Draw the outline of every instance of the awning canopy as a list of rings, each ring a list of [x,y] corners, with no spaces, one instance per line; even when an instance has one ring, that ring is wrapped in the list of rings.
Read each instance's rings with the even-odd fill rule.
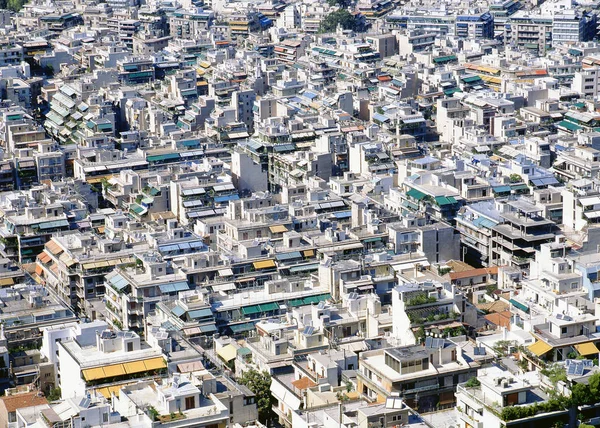
[[[224,361],[228,362],[236,358],[237,354],[237,349],[231,344],[229,344],[222,348],[217,351],[217,353]]]
[[[162,356],[145,360],[109,365],[102,367],[86,369],[82,370],[82,375],[87,382],[122,376],[127,374],[131,374],[154,370],[162,369],[166,367],[166,363]]]
[[[0,279],[0,287],[9,286],[14,285],[14,279],[10,277],[8,278],[4,278]]]
[[[552,349],[552,346],[544,342],[544,341],[539,340],[527,348],[533,353],[539,357],[543,355]]]
[[[426,194],[416,189],[410,189],[410,190],[406,192],[406,195],[410,197],[420,201],[422,199],[426,196]]]
[[[265,261],[254,262],[253,265],[255,269],[263,269],[274,268],[276,265],[274,261],[275,260],[263,260]]]
[[[189,290],[189,286],[187,282],[185,281],[179,281],[181,282],[177,282],[158,285],[161,292],[165,294],[170,293]]]
[[[575,345],[575,348],[580,355],[585,356],[590,355],[597,354],[600,352],[597,347],[593,342],[586,342],[588,343],[584,343]]]
[[[270,226],[269,228],[272,234],[273,233],[283,233],[288,231],[288,229],[283,225],[277,225],[275,226]]]
[[[218,270],[219,277],[220,276],[222,277],[227,276],[233,276],[233,272],[232,269],[228,268],[224,269],[222,269]]]
[[[247,322],[247,323],[232,325],[229,326],[233,333],[235,334],[254,330],[256,325],[252,322]]]
[[[509,301],[512,305],[525,312],[529,312],[529,307],[524,304],[519,302],[514,299],[510,299]]]

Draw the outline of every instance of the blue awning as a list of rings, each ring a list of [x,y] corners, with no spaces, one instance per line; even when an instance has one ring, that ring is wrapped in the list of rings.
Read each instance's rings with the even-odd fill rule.
[[[213,316],[212,310],[208,308],[204,308],[206,309],[193,310],[188,312],[188,314],[189,318],[194,319],[204,318]]]
[[[554,177],[543,177],[545,178],[536,179],[532,179],[531,181],[533,185],[537,187],[549,185],[554,185],[559,183],[557,179]]]
[[[62,227],[68,227],[70,223],[66,220],[57,220],[55,221],[41,223],[39,224],[39,228],[43,230],[48,229],[50,229]]]
[[[119,274],[116,274],[116,275],[109,279],[109,283],[116,289],[119,291],[123,290],[127,285],[129,285],[128,281]]]
[[[293,259],[298,258],[302,258],[302,256],[300,252],[296,251],[294,252],[278,254],[275,256],[276,260],[281,261]]]
[[[164,284],[160,285],[159,288],[161,292],[166,294],[176,292],[182,291],[189,290],[189,286],[187,282],[185,281],[180,281],[182,282],[177,282]]]
[[[214,197],[214,202],[219,203],[227,202],[233,200],[240,200],[239,195],[235,194],[231,195],[221,196]]]
[[[333,213],[336,218],[338,219],[351,218],[352,216],[352,215],[351,211],[339,211],[341,212],[337,212]]]
[[[185,309],[178,305],[175,305],[171,311],[172,313],[178,317],[180,317],[185,313]]]
[[[290,273],[294,273],[301,272],[318,270],[319,264],[317,263],[315,264],[311,264],[296,266],[291,267],[290,269]]]
[[[490,229],[497,225],[498,223],[488,219],[484,217],[478,217],[477,219],[473,220],[472,224],[479,228],[483,228]]]
[[[390,118],[384,115],[377,113],[376,112],[373,116],[373,120],[383,123],[384,123],[390,120]]]

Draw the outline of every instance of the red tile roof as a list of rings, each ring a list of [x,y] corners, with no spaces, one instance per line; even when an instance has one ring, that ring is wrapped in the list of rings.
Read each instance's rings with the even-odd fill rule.
[[[21,408],[43,405],[48,403],[47,399],[36,392],[31,392],[29,393],[19,394],[15,395],[0,397],[6,408],[9,413]]]
[[[499,269],[495,266],[488,268],[482,268],[462,271],[460,272],[453,272],[449,273],[450,279],[453,280],[461,279],[470,278],[483,275],[497,275]]]

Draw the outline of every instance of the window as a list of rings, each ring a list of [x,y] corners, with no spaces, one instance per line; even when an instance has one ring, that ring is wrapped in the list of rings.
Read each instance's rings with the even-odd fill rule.
[[[564,334],[568,333],[567,332],[567,327],[562,327],[561,329],[561,333]]]

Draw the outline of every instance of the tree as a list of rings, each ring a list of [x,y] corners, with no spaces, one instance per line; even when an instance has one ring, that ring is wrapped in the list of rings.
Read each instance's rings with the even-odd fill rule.
[[[24,1],[22,0],[8,0],[6,3],[6,8],[11,10],[17,12],[21,9],[24,3]]]
[[[60,387],[56,388],[51,388],[47,396],[47,400],[50,402],[56,401],[60,399],[61,397],[61,388]]]
[[[594,396],[595,397],[600,397],[600,373],[596,373],[589,377],[588,383],[590,391],[590,394]]]
[[[510,182],[513,183],[517,183],[522,181],[522,177],[518,174],[511,174],[509,177]]]
[[[239,380],[239,383],[248,387],[256,396],[257,407],[258,409],[259,421],[268,425],[273,416],[272,405],[272,397],[270,392],[271,376],[266,372],[258,372],[257,370],[251,369],[243,374]]]
[[[345,30],[360,31],[360,23],[356,16],[352,14],[346,9],[339,9],[331,13],[321,22],[320,32],[324,33],[337,31],[336,30],[339,24]]]
[[[352,2],[351,0],[327,0],[327,2],[331,7],[337,6],[341,8],[346,8],[350,6]]]
[[[479,380],[475,377],[471,377],[466,383],[465,386],[468,387],[477,387],[481,385]]]
[[[590,389],[588,385],[582,384],[575,384],[572,388],[572,393],[571,398],[574,405],[578,406],[586,404],[590,404],[591,400],[594,398],[590,396]]]

